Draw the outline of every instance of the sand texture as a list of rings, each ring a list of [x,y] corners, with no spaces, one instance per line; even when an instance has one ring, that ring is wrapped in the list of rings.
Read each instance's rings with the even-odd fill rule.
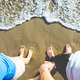
[[[60,54],[62,53],[64,48],[66,44],[70,44],[72,46],[73,52],[74,52],[80,49],[80,33],[75,31],[74,29],[74,31],[61,26],[61,25],[57,23],[47,24],[46,23],[43,19],[37,18],[33,19],[29,20],[31,21],[26,21],[26,22],[20,25],[19,25],[12,29],[8,31],[0,31],[0,52],[5,54],[9,56],[17,56],[18,54],[18,47],[21,45],[25,45],[27,48],[27,52],[29,48],[32,47],[34,48],[34,53],[32,58],[29,64],[27,66],[26,64],[26,69],[25,73],[17,80],[26,80],[35,76],[38,72],[40,65],[47,59],[46,56],[46,51],[47,47],[52,46],[54,51],[55,55]],[[58,72],[53,76],[55,79],[56,80],[64,80],[60,75]]]

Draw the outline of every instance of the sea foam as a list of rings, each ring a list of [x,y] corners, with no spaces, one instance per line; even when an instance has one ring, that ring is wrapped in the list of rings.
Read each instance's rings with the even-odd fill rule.
[[[58,22],[65,26],[65,27],[77,30],[78,31],[80,31],[80,0],[0,0],[0,29],[4,30],[8,30],[13,28],[14,27],[19,24],[21,24],[26,21],[31,19],[33,17],[37,17],[42,18],[40,17],[45,17],[46,21],[50,23],[54,22]]]

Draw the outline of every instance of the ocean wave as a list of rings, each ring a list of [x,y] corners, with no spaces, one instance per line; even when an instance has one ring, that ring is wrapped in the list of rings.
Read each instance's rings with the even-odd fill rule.
[[[65,27],[73,29],[80,31],[80,0],[72,0],[74,1],[70,0],[0,0],[0,29],[4,30],[8,30],[11,29],[16,26],[16,25],[21,24],[27,20],[29,20],[33,17],[37,17],[42,18],[40,17],[45,17],[46,21],[50,23],[54,22],[58,22],[65,26]]]

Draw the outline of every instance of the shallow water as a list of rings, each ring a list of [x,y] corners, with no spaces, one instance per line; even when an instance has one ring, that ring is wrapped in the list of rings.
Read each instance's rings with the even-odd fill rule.
[[[79,32],[80,30],[80,0],[72,0],[74,1],[70,0],[13,0],[15,1],[11,0],[0,0],[0,29],[7,30],[8,30],[16,26],[16,25],[21,24],[27,20],[29,20],[33,17],[45,17],[46,21],[50,23],[54,22],[58,22],[65,26],[65,27],[78,30]]]

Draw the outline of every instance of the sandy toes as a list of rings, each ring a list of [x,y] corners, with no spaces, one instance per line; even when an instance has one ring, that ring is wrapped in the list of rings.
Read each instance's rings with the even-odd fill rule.
[[[23,57],[24,51],[24,47],[21,47],[19,50],[20,56]]]
[[[51,46],[47,48],[47,54],[49,57],[50,58],[55,55],[54,54],[52,47]]]
[[[31,49],[29,49],[28,54],[29,58],[31,59],[32,58],[33,50]]]
[[[72,49],[70,45],[68,44],[67,44],[65,49],[65,53],[71,53],[72,51]]]

